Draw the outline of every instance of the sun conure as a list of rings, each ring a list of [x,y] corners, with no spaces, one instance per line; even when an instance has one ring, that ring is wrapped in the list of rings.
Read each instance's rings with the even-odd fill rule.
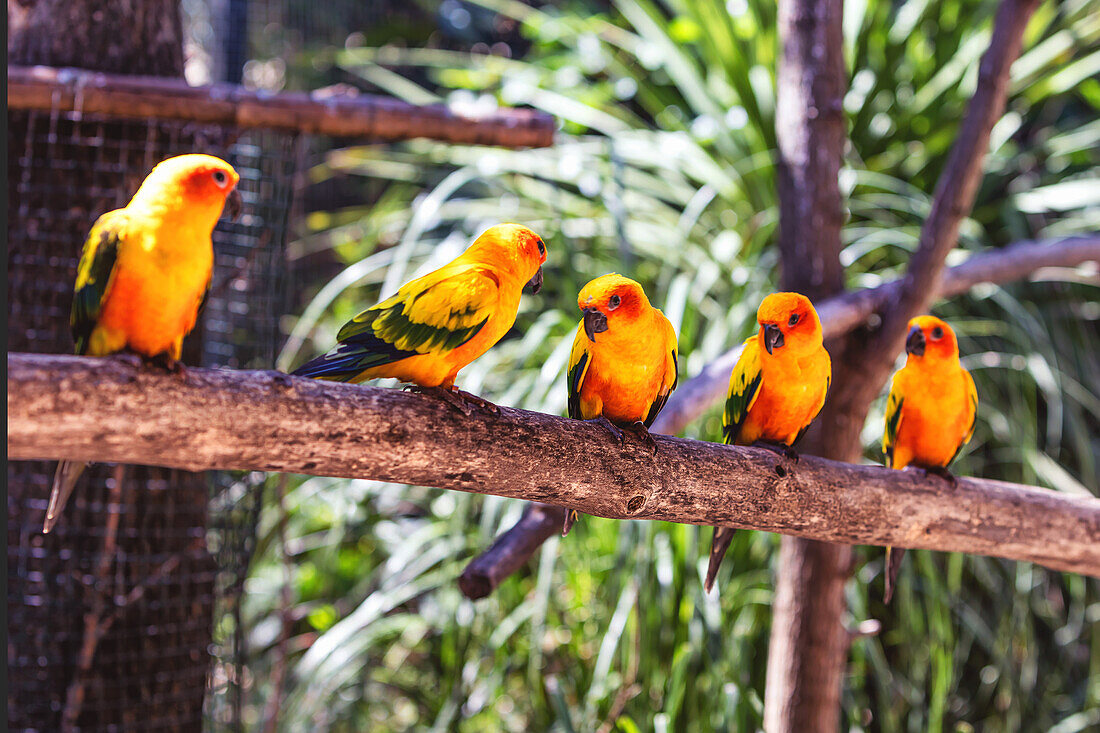
[[[495,410],[491,403],[454,388],[457,373],[499,341],[514,325],[524,284],[530,284],[536,293],[542,285],[542,264],[547,259],[544,241],[530,229],[517,224],[500,224],[485,231],[458,257],[434,271],[402,286],[394,295],[360,313],[338,331],[337,347],[297,368],[292,374],[320,379],[357,383],[374,378],[387,377],[410,383],[423,392],[436,395],[468,414],[470,402]]]
[[[723,442],[727,444],[760,446],[779,451],[791,459],[798,460],[793,448],[823,406],[831,379],[831,360],[824,346],[820,320],[810,300],[799,293],[781,292],[765,296],[758,309],[757,318],[760,328],[757,334],[745,341],[742,353],[732,372],[723,418]],[[712,539],[705,590],[711,591],[720,564],[736,530],[716,527]]]
[[[162,358],[166,366],[174,366],[180,357],[184,337],[191,331],[210,284],[213,263],[212,232],[227,202],[234,217],[240,212],[240,195],[235,189],[240,178],[232,166],[219,158],[199,153],[168,158],[153,168],[126,207],[103,214],[91,228],[79,262],[70,320],[77,355],[103,356],[128,350],[147,359]],[[56,471],[43,530],[51,531],[66,503],[85,464],[62,461]]]
[[[641,286],[631,279],[613,273],[591,280],[579,293],[578,306],[583,315],[576,332],[570,356],[567,377],[569,417],[576,419],[598,420],[622,442],[624,430],[632,432],[651,445],[656,446],[648,431],[677,383],[677,336],[671,324],[661,311],[651,305]],[[579,514],[574,509],[566,513],[562,534],[566,535]]]
[[[955,479],[946,469],[973,435],[978,402],[975,384],[970,374],[961,366],[956,336],[950,326],[939,318],[925,315],[911,319],[905,346],[907,354],[906,365],[894,375],[886,409],[883,448],[888,468],[903,469],[912,466],[942,476],[954,485]],[[884,603],[891,600],[904,549],[887,547]]]

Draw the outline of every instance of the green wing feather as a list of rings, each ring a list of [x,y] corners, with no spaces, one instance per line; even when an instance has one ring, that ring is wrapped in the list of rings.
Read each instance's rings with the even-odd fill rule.
[[[78,268],[70,320],[76,355],[86,354],[91,334],[97,325],[100,312],[113,284],[115,268],[120,243],[125,237],[129,217],[119,209],[103,215],[94,224],[84,245]]]
[[[971,413],[970,424],[966,434],[948,463],[949,466],[958,456],[961,451],[963,446],[969,443],[975,430],[978,401],[976,387],[972,377],[964,368],[963,373],[967,389],[968,399]]]
[[[656,418],[667,402],[670,394],[676,387],[678,383],[678,362],[677,351],[673,348],[666,359],[666,370],[665,379],[661,390],[651,405],[644,423],[647,428],[651,427]],[[669,384],[669,375],[671,371],[671,384]]]
[[[567,376],[568,397],[567,406],[569,417],[575,419],[587,419],[581,413],[580,392],[591,361],[591,357],[587,349],[588,341],[581,321],[576,334],[569,358]]]
[[[413,356],[430,354],[442,355],[464,344],[474,337],[486,324],[498,299],[498,283],[494,275],[479,265],[460,264],[447,266],[403,286],[395,295],[357,315],[338,331],[338,347],[298,368],[293,374],[311,377],[347,381],[354,379],[365,370]]]
[[[904,402],[904,396],[895,378],[889,394],[885,415],[885,424],[882,448],[885,455],[887,467],[893,468],[894,449],[901,423],[902,409]]]
[[[723,416],[723,442],[730,445],[735,442],[748,413],[757,399],[762,378],[759,343],[754,335],[744,342],[742,353],[731,374],[731,379]]]

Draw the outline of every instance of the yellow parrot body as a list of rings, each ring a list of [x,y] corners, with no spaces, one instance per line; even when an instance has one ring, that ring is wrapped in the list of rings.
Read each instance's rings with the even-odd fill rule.
[[[759,331],[745,342],[741,356],[732,371],[723,418],[723,442],[727,444],[748,445],[759,443],[783,449],[788,454],[823,407],[831,380],[831,359],[823,344],[823,333],[817,313],[809,299],[799,293],[774,293],[764,298],[757,312]],[[716,527],[713,533],[705,590],[711,591],[718,569],[736,530]]]
[[[906,344],[907,364],[894,375],[886,409],[883,448],[887,466],[899,470],[911,466],[941,474],[953,482],[954,478],[945,470],[973,435],[978,405],[976,386],[970,374],[960,364],[957,339],[949,324],[935,317],[926,315],[911,319]],[[893,594],[904,551],[887,547],[884,602],[889,602]]]
[[[660,310],[649,306],[648,299],[637,315],[631,315],[628,322],[618,323],[597,335],[594,341],[587,336],[583,320],[579,323],[569,360],[570,382],[570,416],[579,419],[593,419],[601,416],[618,425],[628,425],[635,422],[651,425],[677,383],[677,338],[672,325]]]
[[[180,222],[180,226],[127,212],[114,212],[99,219],[89,239],[89,246],[94,247],[93,239],[105,227],[119,234],[117,257],[108,295],[104,298],[98,318],[88,338],[85,354],[96,356],[111,354],[128,348],[149,358],[167,352],[172,359],[179,359],[183,338],[195,325],[198,309],[209,284],[213,266],[213,248],[191,246],[190,242],[201,241],[202,231],[191,222]],[[83,266],[78,275],[77,288],[87,283],[87,271]],[[206,230],[206,241],[210,242],[210,230]]]
[[[577,329],[570,355],[567,376],[569,417],[576,419],[603,419],[610,425],[644,433],[644,438],[652,442],[646,429],[651,426],[677,384],[677,336],[672,325],[659,309],[653,308],[639,283],[613,273],[592,280],[580,292],[577,303],[584,315]],[[563,527],[563,535],[567,533],[579,514],[573,509],[567,513]]]
[[[831,362],[824,348],[802,358],[762,358],[761,333],[745,341],[742,354],[731,377],[731,391],[727,398],[737,401],[736,391],[741,383],[749,386],[758,379],[759,385],[751,397],[743,420],[739,421],[737,414],[729,410],[723,417],[727,444],[748,445],[764,440],[792,447],[822,408],[831,378]],[[728,429],[739,424],[736,432]]]
[[[395,295],[362,312],[339,330],[337,347],[298,368],[293,374],[315,378],[357,383],[373,378],[388,377],[426,387],[452,389],[458,372],[489,349],[509,331],[515,322],[523,286],[529,282],[537,289],[541,284],[541,266],[546,257],[544,242],[532,231],[517,224],[501,224],[486,231],[459,257],[440,268],[403,286]]]
[[[213,264],[212,232],[231,194],[234,207],[239,206],[238,174],[228,163],[211,155],[189,154],[166,159],[154,168],[126,207],[104,214],[94,224],[85,243],[78,268],[70,322],[77,355],[103,356],[129,349],[149,359],[166,354],[171,361],[179,360],[184,337],[192,330],[210,282]],[[83,468],[79,463],[61,462],[56,472],[43,531],[51,531]]]

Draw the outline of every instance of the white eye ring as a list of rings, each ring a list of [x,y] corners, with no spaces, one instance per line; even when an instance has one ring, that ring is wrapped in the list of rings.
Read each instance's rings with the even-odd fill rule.
[[[225,172],[220,170],[216,170],[213,174],[213,177],[216,183],[220,186],[224,186],[227,182],[228,178]]]
[[[608,302],[609,310],[613,310],[620,306],[621,300],[619,295],[616,294],[611,296]]]

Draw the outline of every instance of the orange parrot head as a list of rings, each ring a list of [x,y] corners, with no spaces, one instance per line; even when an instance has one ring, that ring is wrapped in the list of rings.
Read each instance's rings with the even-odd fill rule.
[[[491,227],[479,236],[463,255],[470,259],[487,264],[495,269],[530,285],[534,293],[538,293],[544,281],[541,266],[546,260],[546,246],[541,237],[525,226],[512,223],[505,223]]]
[[[909,361],[915,358],[925,361],[958,359],[958,345],[956,337],[950,326],[939,318],[929,315],[922,315],[909,320],[909,329],[905,346]]]
[[[761,327],[759,334],[761,344],[771,356],[778,350],[798,356],[808,354],[821,347],[823,340],[821,324],[815,309],[809,299],[799,293],[781,292],[766,296],[757,310],[757,320]]]
[[[582,312],[585,332],[590,341],[595,343],[597,334],[609,331],[619,323],[630,323],[648,310],[651,306],[640,284],[615,272],[594,279],[584,286],[578,296],[578,306]]]
[[[240,178],[233,167],[220,158],[203,154],[187,154],[169,158],[156,165],[133,198],[131,205],[148,205],[155,208],[178,207],[191,216],[198,214],[215,222],[228,204],[228,212],[234,220],[239,216],[242,204],[240,193],[235,189]]]

